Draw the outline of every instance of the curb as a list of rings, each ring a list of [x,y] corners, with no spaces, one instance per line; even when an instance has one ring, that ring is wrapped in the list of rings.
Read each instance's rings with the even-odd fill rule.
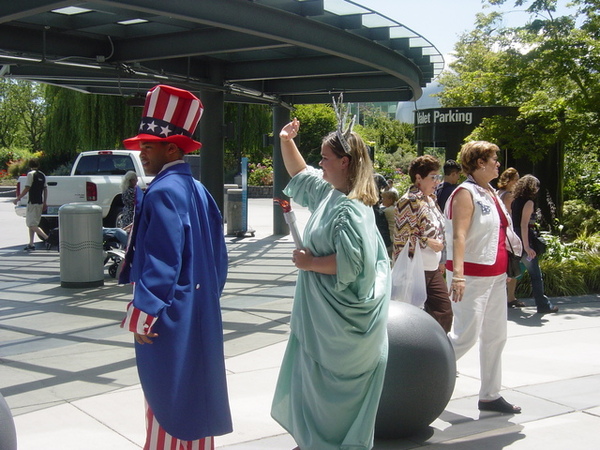
[[[14,198],[16,195],[16,186],[0,186],[0,197],[10,197]]]

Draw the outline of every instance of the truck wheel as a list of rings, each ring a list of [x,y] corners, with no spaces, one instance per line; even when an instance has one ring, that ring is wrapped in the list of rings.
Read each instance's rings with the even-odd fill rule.
[[[117,228],[123,228],[123,215],[122,210],[118,215],[115,222]]]
[[[58,222],[57,218],[53,217],[42,217],[40,220],[39,226],[44,232],[47,236],[49,234],[51,230],[58,227]]]
[[[117,222],[118,217],[121,215],[122,211],[122,206],[117,206],[113,205],[110,210],[109,213],[103,221],[103,226],[109,228],[114,228],[118,227]]]

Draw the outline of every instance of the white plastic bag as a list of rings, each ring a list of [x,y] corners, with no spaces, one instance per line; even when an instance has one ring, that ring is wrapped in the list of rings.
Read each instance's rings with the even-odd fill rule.
[[[400,301],[422,308],[427,297],[425,275],[420,246],[417,242],[413,258],[409,258],[409,243],[407,242],[394,264],[391,275],[392,277],[392,283],[391,300]]]

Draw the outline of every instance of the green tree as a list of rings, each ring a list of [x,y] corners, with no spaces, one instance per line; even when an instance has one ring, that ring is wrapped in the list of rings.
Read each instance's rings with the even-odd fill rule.
[[[445,87],[439,98],[443,106],[519,106],[519,117],[511,123],[504,123],[499,119],[488,120],[484,125],[488,130],[479,136],[496,134],[497,139],[508,138],[514,142],[517,156],[527,155],[534,160],[542,158],[546,148],[558,141],[564,141],[573,148],[595,147],[599,131],[600,95],[600,21],[598,17],[598,0],[576,0],[577,9],[573,15],[556,17],[556,0],[537,0],[528,2],[520,0],[513,2],[518,7],[527,4],[531,19],[521,27],[506,28],[501,26],[502,15],[496,12],[477,15],[475,30],[463,35],[455,47],[457,60],[450,65],[452,71],[447,72],[439,79]],[[490,5],[502,5],[506,0],[487,0]]]
[[[296,141],[299,149],[309,165],[317,165],[321,158],[320,153],[322,139],[332,131],[336,129],[337,123],[335,113],[331,105],[327,104],[313,104],[309,105],[299,105],[294,113],[300,122],[300,133]]]
[[[39,150],[43,139],[46,104],[43,94],[43,89],[40,84],[20,80],[0,79],[0,146],[7,148],[16,147],[24,148],[33,151]]]
[[[575,0],[573,14],[560,16],[556,14],[557,0],[518,0],[513,3],[518,7],[525,6],[531,17],[524,26],[508,28],[501,25],[502,15],[496,12],[477,15],[475,30],[463,35],[455,48],[457,58],[440,80],[445,89],[439,94],[442,106],[518,106],[518,114],[515,118],[496,117],[485,120],[467,139],[487,139],[501,144],[510,142],[509,149],[514,156],[541,163],[547,161],[548,150],[553,148],[560,166],[564,157],[567,166],[587,154],[598,160],[600,125],[600,21],[598,14],[600,4],[599,0]],[[560,210],[562,199],[561,179],[559,178],[555,201]],[[507,0],[487,0],[491,6],[504,4]],[[581,197],[593,197],[592,193],[584,192]]]
[[[364,114],[363,126],[357,125],[355,129],[365,141],[369,142],[374,146],[376,151],[387,153],[394,153],[399,150],[403,152],[408,151],[414,151],[414,127],[412,124],[402,123],[392,118],[379,110],[373,110],[368,114]]]
[[[264,105],[233,103],[225,103],[225,124],[231,124],[230,130],[234,133],[228,133],[225,140],[225,159],[224,163],[227,179],[239,173],[241,156],[247,157],[251,163],[257,164],[272,155],[272,145],[265,146],[263,137],[272,133],[272,111],[270,105]]]
[[[122,139],[136,134],[142,110],[128,106],[125,98],[121,97],[86,94],[63,88],[47,85],[45,92],[48,109],[46,121],[46,133],[43,147],[45,155],[44,162],[46,167],[54,168],[71,160],[78,152],[97,149],[122,148]]]

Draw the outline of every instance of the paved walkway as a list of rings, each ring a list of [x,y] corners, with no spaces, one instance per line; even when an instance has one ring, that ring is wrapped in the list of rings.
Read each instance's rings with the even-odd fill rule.
[[[107,273],[104,287],[89,289],[60,288],[60,260],[57,251],[23,252],[26,233],[23,219],[16,217],[9,199],[0,198],[0,390],[14,414],[20,450],[133,450],[142,448],[144,438],[143,399],[137,376],[131,335],[117,327],[132,293],[129,287],[119,286]],[[473,349],[458,362],[459,375],[451,402],[425,434],[408,439],[376,442],[375,449],[541,449],[597,449],[600,432],[600,296],[552,299],[562,309],[558,315],[537,316],[533,307],[509,311],[508,340],[504,355],[504,396],[523,407],[522,415],[508,416],[478,412],[476,407],[479,382],[477,349]],[[230,258],[230,273],[222,300],[229,389],[235,429],[231,434],[217,438],[217,448],[235,450],[292,449],[295,441],[269,417],[270,402],[289,330],[288,325],[296,273],[289,256],[293,247],[290,237],[272,236],[272,206],[270,200],[249,200],[249,225],[256,230],[255,238],[227,238]],[[296,206],[299,222],[305,223],[308,213]]]

